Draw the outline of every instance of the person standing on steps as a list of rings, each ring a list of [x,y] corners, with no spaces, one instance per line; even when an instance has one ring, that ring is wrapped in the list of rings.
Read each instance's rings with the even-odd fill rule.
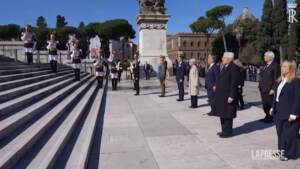
[[[138,96],[140,93],[139,78],[140,80],[140,63],[138,59],[138,57],[136,57],[133,62],[133,73],[134,79],[133,77],[134,83],[134,88],[136,92],[135,96]]]
[[[49,39],[47,49],[48,50],[50,63],[51,68],[53,72],[57,72],[57,64],[58,54],[57,45],[60,43],[56,40],[55,33],[51,33],[50,37],[50,41]]]
[[[96,63],[94,63],[95,71],[96,78],[98,83],[98,87],[101,88],[103,88],[103,80],[105,77],[107,73],[108,67],[108,66],[103,57],[103,52],[100,48],[100,53],[99,57],[96,61]]]
[[[25,32],[22,32],[21,40],[22,40],[24,44],[25,54],[27,58],[27,63],[30,64],[28,65],[33,64],[33,50],[35,49],[36,43],[35,34],[31,32],[31,25],[27,24],[25,27]]]
[[[220,71],[218,63],[216,63],[216,57],[210,54],[211,55],[208,55],[207,61],[208,67],[206,72],[205,81],[205,87],[207,91],[208,97],[208,101],[210,105],[211,109],[211,111],[207,114],[210,116],[215,116],[216,114],[217,113],[213,112],[214,108],[213,107],[213,102],[215,97],[216,83],[217,79],[219,76]]]
[[[117,90],[118,76],[118,72],[117,65],[113,62],[112,61],[111,66],[110,75],[112,83],[112,90],[115,91]]]
[[[184,76],[186,75],[187,69],[187,68],[184,62],[183,63],[183,59],[182,56],[178,56],[177,60],[176,73],[176,79],[179,92],[179,98],[176,100],[179,101],[179,102],[184,100]]]
[[[189,77],[189,93],[191,97],[191,104],[190,108],[197,108],[198,106],[198,98],[200,86],[199,81],[199,73],[198,69],[196,65],[196,61],[194,58],[189,61],[190,66]]]
[[[80,81],[80,73],[81,63],[81,59],[82,51],[81,51],[79,46],[79,42],[78,39],[74,45],[73,51],[71,51],[72,64],[74,71],[75,79],[76,81]]]
[[[265,118],[260,120],[265,123],[271,123],[273,122],[273,118],[269,114],[271,108],[274,95],[274,91],[273,89],[276,81],[279,76],[279,66],[274,62],[275,56],[275,54],[271,51],[269,51],[264,54],[264,57],[265,65],[263,68],[260,73],[259,90],[261,95],[264,113],[265,113]]]
[[[160,82],[161,94],[159,97],[165,97],[165,87],[166,89],[165,83],[167,72],[167,63],[165,59],[165,56],[160,56],[160,64],[158,68],[158,78]]]

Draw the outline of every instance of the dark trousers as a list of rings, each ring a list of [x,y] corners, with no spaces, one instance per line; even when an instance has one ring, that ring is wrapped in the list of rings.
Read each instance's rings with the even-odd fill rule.
[[[33,53],[27,52],[25,53],[27,57],[27,63],[29,64],[33,64]]]
[[[278,149],[280,150],[284,150],[284,155],[289,158],[293,159],[297,158],[297,147],[298,137],[299,131],[300,121],[298,118],[296,121],[292,122],[288,122],[288,120],[276,119],[275,117],[275,121],[278,138]]]
[[[114,79],[110,80],[112,81],[112,90],[117,90],[117,87],[118,79]]]
[[[147,71],[145,71],[146,80],[149,80],[150,78],[150,73]]]
[[[243,87],[242,87],[238,89],[237,97],[238,105],[240,108],[243,108],[244,106],[243,91]]]
[[[213,108],[213,102],[215,94],[213,90],[214,89],[207,89],[208,98],[211,109],[211,111],[215,110]],[[212,113],[214,113],[213,111]]]
[[[183,82],[178,81],[177,84],[179,92],[179,100],[183,100],[184,98],[184,82],[182,81]]]
[[[272,118],[269,113],[270,113],[270,110],[272,106],[273,98],[274,96],[273,95],[269,95],[269,93],[267,92],[261,92],[262,103],[263,105],[263,109],[266,115],[266,118]]]
[[[74,69],[74,73],[75,79],[76,81],[80,81],[80,69]]]
[[[51,60],[50,63],[51,69],[53,72],[57,72],[57,61],[53,60]]]
[[[122,71],[120,71],[122,70],[118,71],[118,80],[120,83],[121,79]]]
[[[139,94],[140,93],[139,80],[140,79],[135,79],[134,82],[134,89],[136,90],[136,94]]]
[[[220,119],[221,123],[222,132],[224,135],[231,136],[233,132],[232,133],[233,129],[233,119],[226,119],[221,117]]]
[[[198,97],[196,96],[191,96],[191,107],[193,108],[197,108],[198,106]]]
[[[165,96],[165,79],[161,79],[160,81],[161,93],[162,96]]]
[[[96,80],[97,78],[98,87],[101,88],[103,87],[103,77],[99,76],[97,76]]]

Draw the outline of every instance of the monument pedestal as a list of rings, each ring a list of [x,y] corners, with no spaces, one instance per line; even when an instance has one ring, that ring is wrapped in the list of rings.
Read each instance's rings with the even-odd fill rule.
[[[147,62],[152,66],[155,71],[157,71],[160,60],[160,56],[167,56],[167,23],[169,19],[170,16],[162,14],[148,14],[146,15],[139,15],[137,18],[137,22],[139,26],[139,52],[141,64],[143,64]]]

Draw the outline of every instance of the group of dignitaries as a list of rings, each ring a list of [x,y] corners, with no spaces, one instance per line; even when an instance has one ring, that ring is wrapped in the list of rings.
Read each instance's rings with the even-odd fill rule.
[[[265,117],[260,121],[264,123],[275,123],[278,137],[278,149],[283,150],[284,155],[280,156],[280,160],[285,161],[297,158],[297,143],[299,132],[300,122],[299,118],[300,114],[300,81],[297,76],[297,65],[295,61],[286,60],[282,62],[280,67],[274,60],[275,56],[272,51],[268,51],[264,55],[265,66],[260,70],[260,79],[258,87],[261,95],[262,103]],[[220,63],[218,63],[216,57],[212,55],[208,55],[205,81],[205,85],[211,110],[208,114],[210,116],[217,116],[220,118],[221,132],[217,133],[220,138],[227,138],[233,136],[233,119],[237,117],[237,109],[244,110],[243,89],[246,77],[246,71],[241,63],[238,59],[234,60],[234,53],[230,52],[225,52]],[[198,108],[198,97],[200,90],[199,70],[195,59],[190,59],[188,64],[185,63],[182,56],[178,56],[176,68],[176,77],[179,93],[178,102],[184,101],[185,76],[187,76],[188,84],[188,90],[191,100],[191,104],[190,108]],[[103,79],[109,76],[112,82],[112,90],[117,90],[117,84],[120,79],[120,63],[117,59],[115,52],[113,52],[110,59],[104,59],[104,53],[100,48],[99,54],[94,63],[95,74],[99,87],[103,87]],[[80,81],[80,72],[82,53],[79,42],[75,39],[69,41],[68,46],[74,71],[75,79]],[[34,35],[30,30],[30,25],[27,24],[21,38],[24,43],[25,53],[29,65],[33,63],[33,50],[35,46],[35,40]],[[161,56],[157,74],[160,84],[161,92],[160,97],[165,97],[166,93],[166,81],[168,68],[166,58]],[[47,49],[49,53],[50,66],[53,72],[57,72],[57,47],[59,43],[56,39],[53,32],[49,39]],[[131,65],[132,78],[137,97],[140,93],[140,63],[137,54]],[[150,79],[149,66],[146,63],[145,68],[146,79]]]
[[[284,153],[277,157],[283,161],[297,158],[297,142],[299,134],[300,122],[299,118],[300,114],[300,81],[297,76],[297,65],[295,61],[289,60],[282,61],[281,66],[274,62],[275,54],[271,51],[264,53],[264,59],[265,65],[260,73],[261,78],[259,82],[258,89],[261,95],[262,103],[265,117],[259,121],[263,123],[275,123],[278,139],[278,149]],[[220,118],[221,130],[217,135],[221,138],[228,138],[233,136],[233,119],[237,117],[237,110],[244,110],[243,89],[246,77],[246,72],[241,63],[238,59],[234,59],[234,53],[230,52],[225,52],[220,63],[216,63],[216,58],[212,55],[208,55],[205,82],[205,87],[207,91],[208,99],[212,111],[207,114],[210,116],[216,116]],[[189,60],[189,66],[184,63],[181,56],[177,57],[176,76],[179,92],[179,97],[177,101],[184,101],[184,76],[188,74],[188,80],[189,94],[191,97],[191,108],[197,108],[197,103],[200,85],[198,71],[194,59]]]

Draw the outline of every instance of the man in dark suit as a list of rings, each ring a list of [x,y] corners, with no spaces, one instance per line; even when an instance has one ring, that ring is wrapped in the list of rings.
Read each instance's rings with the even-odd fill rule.
[[[279,72],[278,65],[274,62],[275,54],[271,51],[269,51],[264,54],[264,60],[266,64],[262,70],[261,71],[260,75],[259,88],[262,100],[263,108],[265,114],[265,118],[261,120],[262,122],[267,123],[271,123],[273,122],[273,118],[271,117],[269,113],[271,108],[274,95],[274,85],[276,81],[279,76]]]
[[[179,57],[177,59],[178,63],[176,67],[176,79],[178,87],[179,93],[179,99],[178,97],[177,101],[183,101],[184,99],[184,77],[186,73],[186,66],[184,62],[183,61],[183,60],[182,56],[177,56]]]
[[[133,63],[133,68],[134,84],[134,88],[136,91],[135,97],[136,95],[137,97],[140,93],[139,81],[140,77],[140,67],[138,59],[136,58]]]
[[[211,107],[211,112],[207,114],[210,116],[213,116],[217,114],[214,112],[213,111],[213,102],[215,94],[216,85],[216,81],[219,75],[220,71],[219,66],[216,62],[216,57],[212,55],[208,55],[208,59],[207,60],[208,66],[205,78],[205,87],[207,91],[209,103]]]
[[[243,88],[245,83],[246,77],[246,71],[243,66],[243,65],[239,59],[236,59],[234,62],[234,63],[237,67],[238,71],[238,90],[237,101],[239,110],[243,110],[244,109],[244,105],[246,104],[244,104],[243,93]]]
[[[233,120],[236,116],[237,107],[237,103],[238,81],[238,72],[237,68],[238,67],[233,64],[234,57],[234,53],[230,52],[225,52],[222,59],[221,71],[216,83],[216,90],[213,109],[214,108],[213,112],[217,113],[217,114],[220,118],[222,130],[223,131],[218,133],[219,137],[224,138],[230,137],[232,136]]]

